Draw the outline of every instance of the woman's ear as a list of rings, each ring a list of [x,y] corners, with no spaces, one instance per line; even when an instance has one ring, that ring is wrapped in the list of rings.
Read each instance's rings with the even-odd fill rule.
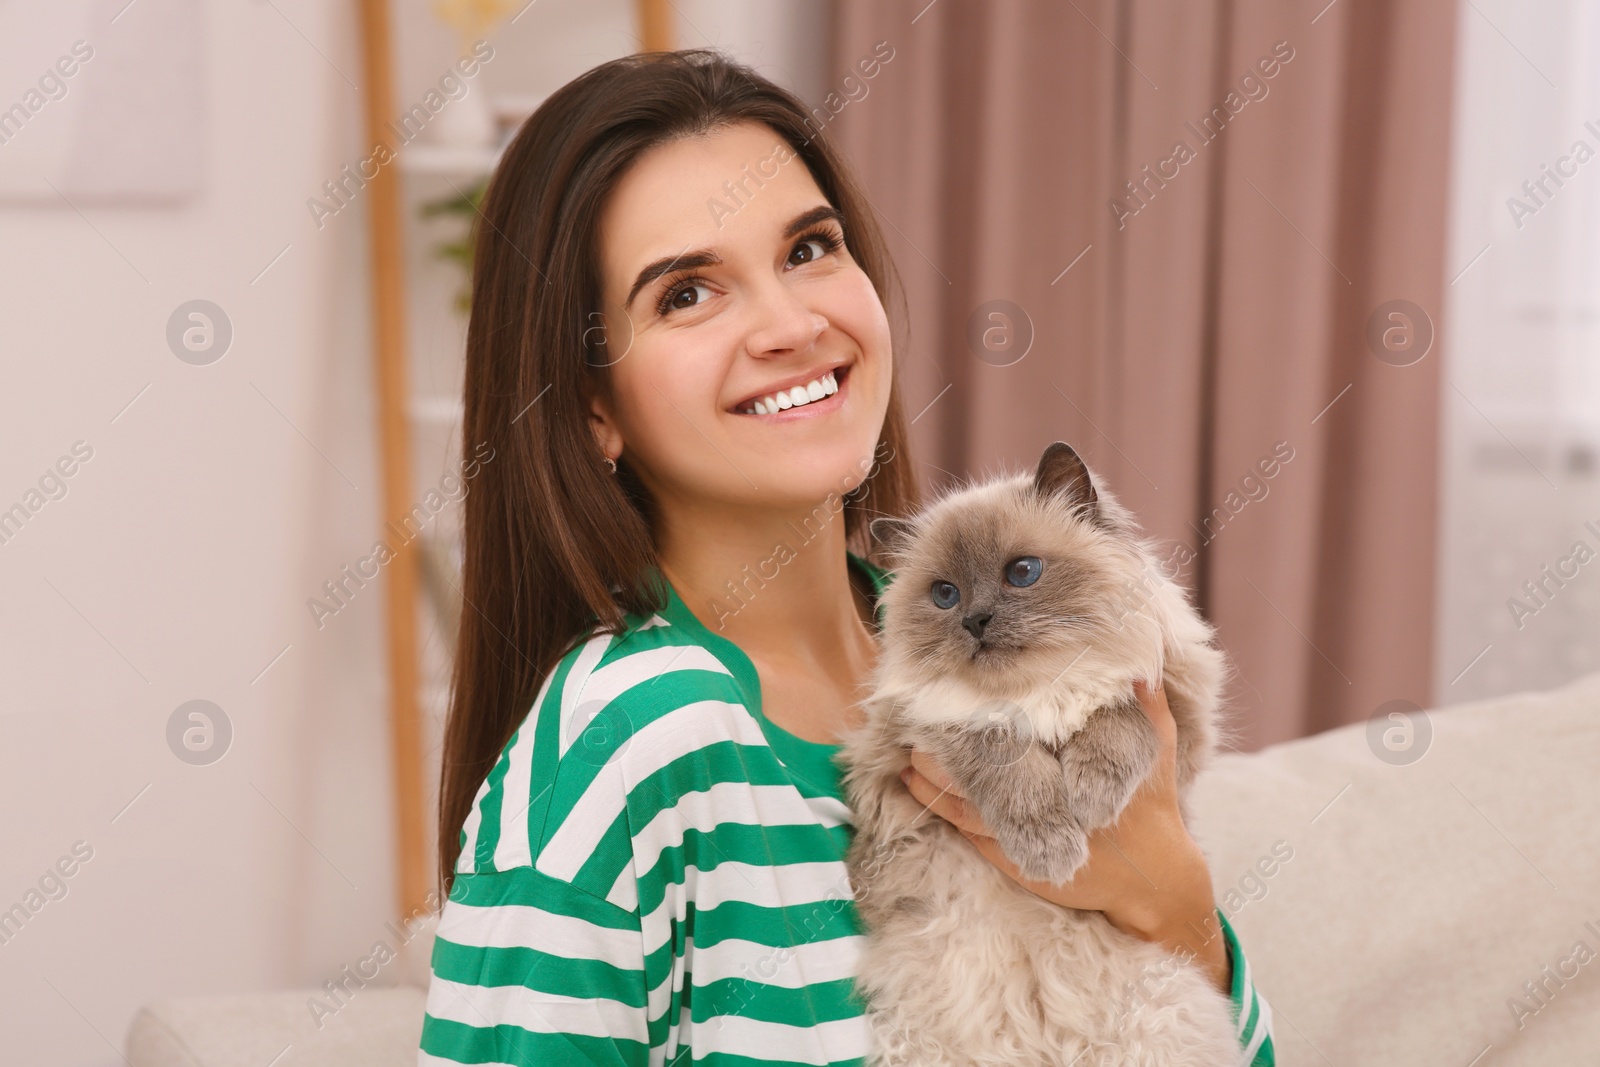
[[[603,456],[617,458],[623,450],[623,441],[609,397],[605,395],[603,390],[585,390],[589,394],[585,401],[588,411],[588,421],[595,438],[597,448]]]

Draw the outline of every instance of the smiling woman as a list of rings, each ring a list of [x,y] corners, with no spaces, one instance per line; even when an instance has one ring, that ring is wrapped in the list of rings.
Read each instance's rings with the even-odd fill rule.
[[[871,560],[869,519],[910,514],[920,506],[894,368],[897,285],[869,204],[796,97],[711,50],[636,55],[594,68],[549,97],[508,146],[483,198],[468,335],[463,442],[488,442],[497,457],[465,501],[465,600],[442,763],[439,853],[443,891],[420,1062],[497,1064],[702,1062],[860,1064],[874,1052],[865,1007],[853,986],[862,933],[843,859],[854,831],[837,760],[877,653],[878,597],[894,576]],[[794,153],[735,214],[710,215],[706,200],[771,156],[775,139]],[[1178,913],[1150,915],[1153,930]]]
[[[463,441],[488,441],[499,458],[465,502],[464,614],[442,764],[440,866],[445,894],[422,1042],[423,1062],[640,1063],[725,1053],[748,1061],[863,1062],[869,1034],[851,985],[859,932],[842,860],[851,825],[832,754],[875,653],[873,601],[888,575],[868,560],[867,520],[916,508],[888,314],[898,290],[868,203],[796,98],[712,51],[633,56],[593,69],[551,96],[509,145],[483,199],[468,342]],[[793,153],[734,214],[708,214],[706,201],[771,157],[775,142]],[[738,613],[716,612],[735,577],[776,556],[785,565],[740,593]]]
[[[627,451],[633,471],[658,507],[657,550],[673,564],[685,535],[719,529],[720,552],[742,540],[750,550],[768,545],[791,517],[821,499],[877,445],[888,405],[892,379],[890,331],[880,294],[847,245],[847,213],[828,200],[806,167],[782,168],[738,216],[711,222],[703,210],[706,189],[715,189],[767,154],[778,132],[764,122],[744,120],[656,146],[618,180],[600,226],[605,337],[629,336],[632,344],[610,364],[608,379],[594,401],[594,426],[601,449],[609,457]],[[817,554],[816,567],[833,571],[832,593],[843,592],[842,533],[828,559]],[[729,538],[726,505],[750,509]],[[695,552],[676,569],[703,567],[711,557]],[[723,503],[715,512],[706,510],[708,496]]]

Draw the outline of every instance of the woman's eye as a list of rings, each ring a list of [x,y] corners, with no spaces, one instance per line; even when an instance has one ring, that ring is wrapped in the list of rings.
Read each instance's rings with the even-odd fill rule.
[[[712,294],[710,288],[697,278],[687,278],[669,287],[658,304],[658,314],[665,315],[674,310],[684,310],[704,303]],[[811,263],[840,249],[843,245],[842,239],[833,234],[820,232],[812,236],[802,237],[791,250],[786,265],[787,269]],[[704,292],[704,296],[695,296],[697,290]]]
[[[958,587],[947,581],[940,580],[933,583],[930,591],[934,604],[941,609],[948,609],[953,607],[959,602],[960,596]]]
[[[817,261],[825,256],[840,252],[845,246],[841,235],[830,230],[822,229],[801,236],[789,254],[786,269]]]
[[[710,291],[704,284],[685,284],[670,291],[662,302],[661,309],[663,313],[672,310],[681,310],[696,306],[709,297]],[[702,290],[707,296],[696,298],[695,293]]]
[[[1027,556],[1013,560],[1006,566],[1006,581],[1010,584],[1017,587],[1026,587],[1035,583],[1042,572],[1042,561],[1037,557]]]
[[[806,239],[797,244],[790,254],[789,261],[790,266],[796,266],[815,261],[823,256],[829,250],[826,244],[820,239]]]

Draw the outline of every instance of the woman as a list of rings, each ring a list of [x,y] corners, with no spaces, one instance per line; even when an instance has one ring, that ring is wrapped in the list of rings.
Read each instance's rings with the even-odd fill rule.
[[[464,441],[495,448],[466,504],[466,601],[442,765],[440,854],[445,892],[422,1042],[422,1062],[659,1064],[724,1055],[729,1063],[861,1063],[870,1036],[851,982],[861,932],[842,860],[852,830],[833,756],[875,658],[876,596],[893,577],[868,559],[867,520],[918,506],[887,313],[894,281],[870,205],[795,97],[712,51],[631,56],[588,71],[549,98],[510,144],[483,200],[467,351]],[[1213,898],[1206,863],[1179,820],[1172,783],[1172,718],[1159,691],[1141,695],[1168,748],[1164,768],[1069,886],[1023,885],[1063,906],[1099,909],[1121,927],[1193,958],[1241,1006],[1241,1047],[1270,1064],[1269,1020]],[[1016,872],[929,761],[916,756],[907,788],[1015,878]]]

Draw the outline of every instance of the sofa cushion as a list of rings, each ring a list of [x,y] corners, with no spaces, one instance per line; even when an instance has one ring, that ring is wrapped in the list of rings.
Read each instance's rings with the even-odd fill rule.
[[[426,994],[417,987],[361,988],[335,1014],[317,1014],[307,1004],[314,1000],[329,1004],[329,997],[318,989],[254,994],[183,997],[155,1002],[141,1009],[130,1024],[125,1053],[132,1067],[293,1067],[397,1067],[416,1063]]]
[[[1260,993],[1270,1005],[1279,1064],[1539,1064],[1588,1062],[1600,1044],[1600,725],[1599,672],[1550,692],[1526,693],[1428,711],[1412,722],[1411,751],[1403,749],[1405,720],[1355,724],[1247,754],[1223,753],[1193,786],[1193,832],[1209,856],[1219,906],[1235,926]]]

